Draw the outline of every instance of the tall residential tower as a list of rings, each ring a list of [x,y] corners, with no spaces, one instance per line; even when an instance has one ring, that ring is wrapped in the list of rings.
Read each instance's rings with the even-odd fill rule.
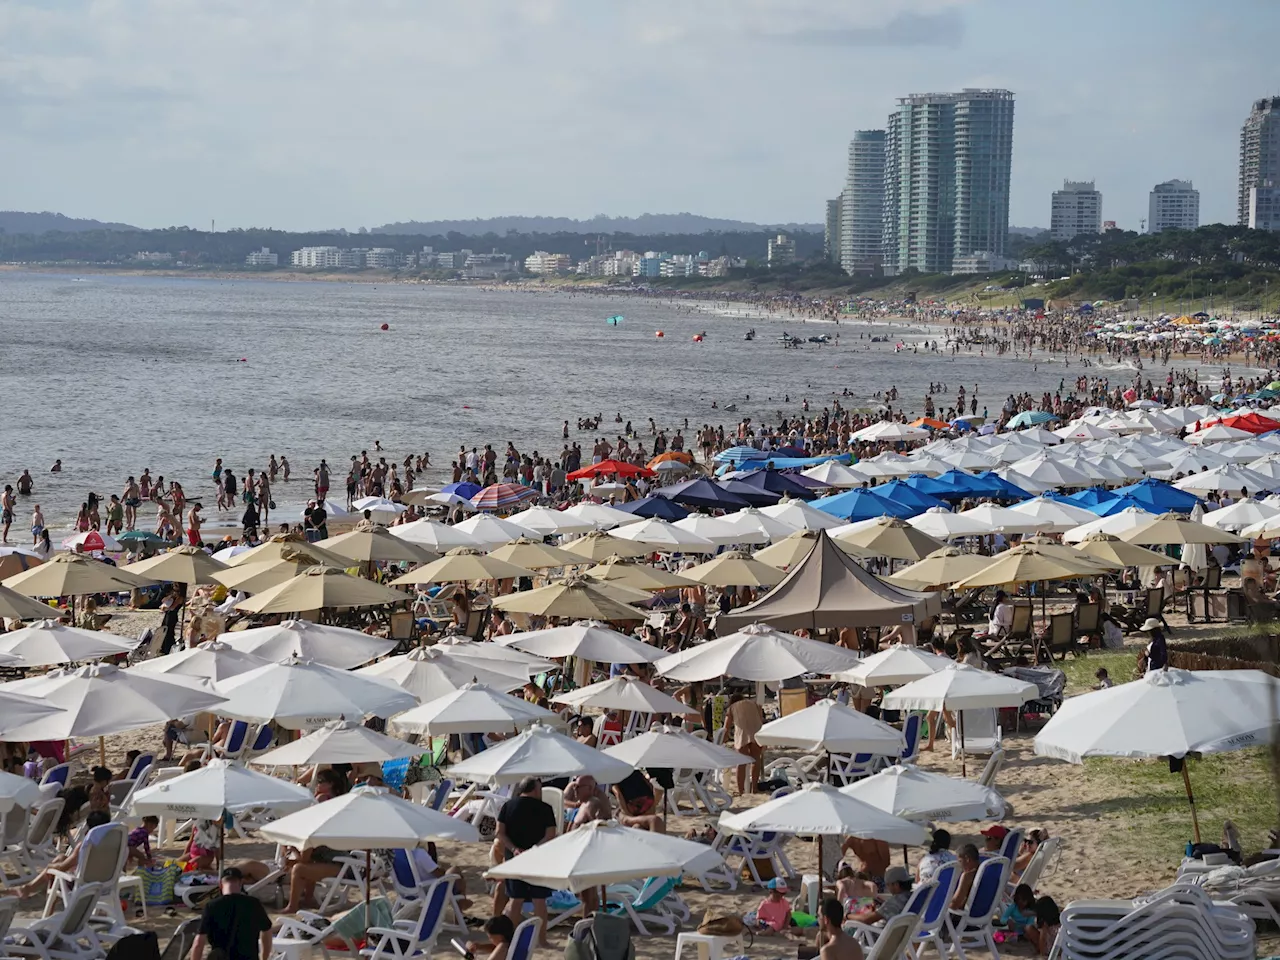
[[[885,130],[862,130],[856,132],[849,146],[846,184],[843,193],[840,264],[846,273],[874,273],[880,268],[882,261],[882,229],[885,183]]]
[[[1102,196],[1095,188],[1095,181],[1064,181],[1063,189],[1053,193],[1051,211],[1051,235],[1053,240],[1067,242],[1082,234],[1096,234],[1101,232],[1101,219]]]
[[[1199,191],[1195,190],[1191,181],[1171,180],[1156,185],[1150,193],[1149,202],[1148,233],[1156,233],[1170,229],[1195,230],[1199,225]]]
[[[1255,100],[1251,112],[1242,129],[1240,140],[1238,204],[1238,223],[1255,229],[1280,230],[1280,96]]]

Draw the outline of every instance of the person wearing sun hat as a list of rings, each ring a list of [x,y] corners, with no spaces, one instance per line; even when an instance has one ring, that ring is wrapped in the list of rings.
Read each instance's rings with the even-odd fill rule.
[[[1145,672],[1166,668],[1168,664],[1168,654],[1167,645],[1164,635],[1162,622],[1157,617],[1148,617],[1138,629],[1138,632],[1148,634],[1149,642],[1143,654],[1139,659],[1139,667]]]

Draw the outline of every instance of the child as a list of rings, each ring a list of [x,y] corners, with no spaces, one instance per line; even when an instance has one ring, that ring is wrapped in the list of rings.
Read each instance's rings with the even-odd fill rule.
[[[150,835],[159,829],[159,816],[149,815],[142,818],[140,827],[135,828],[128,833],[128,859],[130,863],[136,862],[139,866],[150,866],[154,863],[150,843]]]
[[[483,929],[488,938],[487,942],[481,941],[471,941],[466,944],[468,955],[485,960],[505,960],[514,934],[514,923],[504,914],[498,914],[485,922]]]
[[[1020,884],[1015,889],[1012,900],[1004,909],[996,924],[1014,933],[1024,933],[1027,928],[1035,925],[1036,917],[1036,900],[1033,889],[1025,884]]]
[[[95,766],[92,770],[93,785],[89,789],[88,801],[90,812],[96,811],[110,815],[110,785],[112,781],[112,772],[107,768],[100,766]]]
[[[1050,897],[1046,896],[1035,901],[1035,924],[1025,929],[1028,940],[1037,950],[1038,956],[1046,957],[1057,939],[1061,921],[1059,908]]]
[[[875,886],[864,871],[855,872],[848,864],[841,866],[837,876],[836,891],[837,898],[848,913],[863,905],[860,901],[869,901],[875,897],[877,890]]]
[[[754,932],[760,935],[776,935],[784,933],[790,925],[792,909],[790,902],[785,898],[788,888],[786,880],[780,877],[775,877],[767,882],[766,886],[768,891],[766,898],[756,907],[755,916]]]
[[[1095,676],[1098,682],[1094,685],[1093,689],[1097,690],[1111,688],[1113,684],[1108,671],[1104,666],[1096,671]]]

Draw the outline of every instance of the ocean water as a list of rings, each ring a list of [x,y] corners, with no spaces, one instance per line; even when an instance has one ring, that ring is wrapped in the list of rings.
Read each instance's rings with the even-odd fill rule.
[[[575,431],[576,418],[604,414],[599,435],[618,434],[617,413],[643,433],[651,416],[661,425],[724,423],[727,430],[744,416],[773,423],[779,410],[797,414],[804,396],[815,410],[848,387],[847,405],[871,405],[874,392],[897,385],[903,406],[920,410],[929,381],[979,388],[979,400],[995,409],[1012,389],[1049,390],[1076,373],[1059,363],[962,355],[953,359],[869,342],[872,333],[914,343],[942,333],[904,326],[831,325],[742,315],[741,309],[596,295],[497,291],[458,286],[197,279],[0,272],[0,478],[10,483],[27,467],[36,479],[35,496],[53,529],[67,526],[87,492],[120,493],[126,476],[143,470],[182,482],[189,496],[201,496],[213,519],[212,464],[219,456],[241,476],[248,467],[263,468],[271,454],[288,455],[295,480],[272,493],[283,510],[306,499],[312,470],[323,456],[335,468],[335,487],[347,458],[380,440],[389,460],[429,450],[435,469],[427,478],[441,482],[458,447],[513,441],[522,452],[559,453],[562,421],[570,420],[570,435],[589,448],[596,434]],[[840,344],[785,351],[774,339],[784,330],[803,336],[840,333]],[[31,506],[20,501],[15,532],[25,532]],[[734,414],[709,408],[712,401],[737,404]],[[626,318],[616,327],[604,319],[616,313]],[[64,473],[47,473],[59,457]]]

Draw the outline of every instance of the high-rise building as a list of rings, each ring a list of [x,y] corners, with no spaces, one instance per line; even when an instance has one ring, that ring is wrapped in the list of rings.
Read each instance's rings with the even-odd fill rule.
[[[1250,114],[1242,129],[1240,140],[1238,204],[1238,223],[1255,229],[1280,230],[1280,96],[1255,100]]]
[[[1199,192],[1194,189],[1191,181],[1171,180],[1156,185],[1149,194],[1148,233],[1156,233],[1169,229],[1195,230],[1199,225]]]
[[[985,253],[1000,259],[1007,248],[1014,102],[1013,94],[1006,90],[967,89],[957,93],[922,94],[899,98],[897,110],[889,117],[885,140],[885,174],[882,243],[885,272],[894,275],[912,267],[930,273],[951,271],[953,258]]]
[[[827,201],[824,236],[824,253],[828,260],[836,264],[840,263],[842,243],[842,217],[843,195]]]
[[[847,273],[871,273],[879,269],[882,262],[882,239],[885,191],[885,130],[861,130],[855,132],[849,146],[846,184],[842,196],[843,201],[840,264]]]
[[[1082,234],[1095,234],[1101,232],[1101,218],[1102,196],[1095,188],[1095,181],[1064,181],[1063,189],[1053,193],[1051,211],[1051,235],[1053,240],[1067,242]]]
[[[786,234],[779,234],[768,241],[767,254],[769,268],[782,267],[792,264],[795,259],[795,243]]]

